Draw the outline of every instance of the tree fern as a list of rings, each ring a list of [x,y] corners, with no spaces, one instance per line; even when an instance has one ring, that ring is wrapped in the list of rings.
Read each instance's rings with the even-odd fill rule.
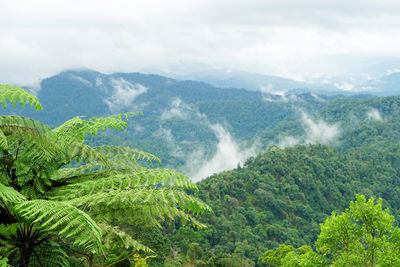
[[[185,192],[198,190],[196,185],[186,176],[174,170],[162,169],[148,169],[140,165],[140,161],[159,162],[158,158],[151,154],[132,148],[113,146],[91,147],[83,143],[87,134],[94,135],[109,128],[122,131],[128,126],[127,119],[140,113],[127,113],[106,117],[101,117],[86,119],[75,117],[53,130],[41,122],[20,116],[0,116],[0,251],[10,259],[12,264],[23,266],[44,266],[67,265],[66,252],[75,251],[91,266],[94,260],[102,258],[114,244],[131,251],[140,250],[150,252],[151,248],[145,246],[125,233],[120,226],[131,224],[143,224],[149,226],[160,226],[164,222],[170,223],[179,218],[184,223],[189,222],[198,227],[205,227],[191,215],[211,211],[208,206],[198,199]],[[40,111],[41,107],[35,96],[20,87],[0,85],[0,102],[5,108],[8,100],[13,105],[18,102],[23,106],[29,104]]]

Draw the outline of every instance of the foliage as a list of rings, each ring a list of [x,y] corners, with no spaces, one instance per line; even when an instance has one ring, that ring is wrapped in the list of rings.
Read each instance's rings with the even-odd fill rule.
[[[259,261],[267,266],[274,266],[279,267],[288,266],[325,266],[329,265],[336,266],[398,266],[400,263],[400,254],[398,250],[399,244],[399,228],[394,226],[394,217],[390,215],[388,209],[383,210],[382,205],[382,199],[379,199],[375,205],[374,197],[366,201],[366,197],[362,195],[357,195],[355,201],[351,202],[349,209],[338,215],[334,212],[325,221],[321,226],[321,232],[315,244],[316,248],[321,254],[314,252],[310,246],[303,246],[295,250],[293,247],[282,244],[275,250],[269,250],[265,252],[263,257],[260,257]]]
[[[127,127],[126,119],[135,113],[127,113],[104,118],[93,118],[85,120],[81,117],[76,117],[53,129],[38,121],[19,116],[0,116],[0,123],[0,255],[10,258],[10,264],[22,266],[69,265],[68,253],[92,266],[96,262],[101,263],[107,261],[107,255],[117,253],[116,261],[120,262],[134,256],[137,251],[152,252],[150,248],[123,231],[128,224],[152,226],[161,226],[161,223],[170,223],[179,217],[183,223],[188,222],[197,227],[205,227],[191,215],[211,210],[208,206],[196,198],[187,194],[185,190],[197,191],[196,187],[189,178],[173,170],[161,169],[146,169],[139,164],[140,160],[159,161],[155,156],[136,149],[114,146],[91,147],[83,143],[87,134],[96,135],[98,131],[110,128],[122,130]],[[1,96],[14,104],[18,100],[22,105],[30,104],[39,109],[40,105],[36,98],[20,87],[4,86],[0,88],[7,91]]]

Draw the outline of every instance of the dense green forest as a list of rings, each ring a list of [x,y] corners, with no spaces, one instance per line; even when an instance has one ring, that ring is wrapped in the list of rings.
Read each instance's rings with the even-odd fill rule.
[[[329,97],[306,94],[294,95],[285,100],[273,95],[264,96],[259,92],[248,92],[244,90],[215,88],[206,84],[193,82],[181,82],[159,76],[135,74],[115,74],[114,79],[124,79],[149,87],[147,92],[138,96],[127,109],[117,110],[125,113],[142,108],[143,113],[129,118],[129,126],[121,133],[107,130],[96,136],[87,135],[81,142],[81,146],[94,147],[105,145],[120,145],[144,150],[161,157],[164,165],[142,162],[147,170],[157,170],[159,166],[182,167],[186,162],[188,153],[199,148],[204,148],[211,157],[218,141],[210,125],[218,123],[224,125],[236,140],[244,145],[258,142],[261,153],[238,165],[235,169],[215,174],[181,191],[209,206],[212,211],[194,216],[192,220],[207,228],[201,229],[177,220],[171,220],[151,225],[124,223],[122,217],[113,222],[131,239],[140,241],[141,245],[152,250],[134,254],[141,259],[150,256],[146,261],[151,266],[281,266],[308,266],[300,263],[311,259],[315,266],[326,266],[344,259],[338,256],[343,254],[330,250],[328,260],[322,256],[324,229],[335,217],[332,213],[357,220],[354,205],[359,206],[381,198],[376,204],[379,210],[381,203],[388,220],[385,236],[395,232],[389,243],[381,247],[379,251],[388,251],[398,244],[393,240],[398,234],[397,226],[400,221],[400,144],[400,96],[382,98],[367,96],[343,97],[339,96]],[[85,126],[91,116],[109,116],[113,113],[104,101],[104,97],[110,99],[110,92],[99,90],[75,77],[71,84],[71,75],[77,75],[94,85],[100,74],[91,72],[77,73],[66,72],[45,81],[38,96],[44,107],[44,113],[34,113],[26,108],[7,109],[5,113],[20,114],[44,119],[53,128],[73,116],[84,115],[88,117],[71,120]],[[123,246],[108,246],[108,258],[96,258],[100,264],[105,265],[130,255]],[[99,98],[82,113],[82,99],[71,101],[69,95],[83,91],[90,97],[94,95]],[[164,133],[159,133],[160,129],[169,129],[173,134],[173,142],[166,142]],[[64,88],[60,102],[52,102],[59,92],[51,92],[50,88]],[[358,263],[372,259],[366,256],[353,259]],[[393,266],[397,256],[393,256],[384,266]],[[172,153],[179,146],[184,156],[177,156]],[[166,185],[154,183],[154,191]],[[57,248],[63,249],[66,244],[52,244]],[[362,235],[353,239],[363,243]],[[351,250],[356,254],[363,255],[360,250]],[[126,266],[127,262],[121,262],[116,266]],[[376,256],[376,265],[383,258]],[[104,76],[103,82],[113,82]],[[10,202],[18,207],[24,205]],[[57,201],[72,201],[61,198]],[[71,161],[64,161],[63,166]]]
[[[344,210],[357,194],[373,197],[382,198],[384,207],[389,208],[398,223],[400,218],[399,193],[400,150],[399,111],[400,97],[395,97],[360,99],[338,99],[331,102],[315,116],[331,123],[342,123],[341,135],[331,146],[306,144],[282,149],[275,146],[270,147],[267,152],[250,159],[241,167],[214,175],[199,182],[199,197],[213,208],[214,213],[204,217],[210,228],[200,231],[181,227],[169,235],[179,250],[185,254],[190,244],[197,244],[203,253],[201,258],[204,264],[210,256],[206,252],[212,251],[214,255],[224,255],[228,258],[237,257],[243,260],[250,266],[256,265],[263,266],[263,262],[258,260],[266,250],[275,248],[282,244],[298,247],[314,244],[320,231],[320,224],[334,211],[339,212]],[[281,122],[274,131],[267,130],[262,134],[265,141],[275,140],[270,136],[277,136],[284,128],[287,134],[300,138],[305,135],[305,130],[300,122]],[[380,111],[380,117],[368,118],[368,113],[372,108]],[[185,263],[185,258],[181,257],[180,262]]]

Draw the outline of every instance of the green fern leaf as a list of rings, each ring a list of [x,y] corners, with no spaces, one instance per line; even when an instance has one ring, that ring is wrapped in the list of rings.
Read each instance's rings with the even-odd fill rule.
[[[100,147],[95,147],[95,149],[114,161],[117,166],[130,166],[131,164],[136,165],[136,160],[143,160],[147,161],[151,163],[155,161],[161,163],[160,159],[153,155],[149,153],[136,149],[128,147],[114,146],[98,146]]]
[[[1,183],[0,184],[0,206],[4,208],[4,204],[8,206],[10,204],[15,204],[20,203],[26,200],[26,197],[11,187],[5,185]]]
[[[10,116],[9,116],[4,115],[0,116],[0,125],[13,125],[32,129],[37,131],[41,133],[51,132],[51,128],[45,124],[36,120],[21,116],[10,115]]]
[[[7,99],[15,108],[15,104],[18,102],[24,108],[26,104],[30,104],[32,108],[33,106],[37,111],[43,109],[40,103],[36,97],[36,96],[24,89],[20,87],[9,85],[4,84],[0,84],[0,102],[5,110],[7,106]]]
[[[91,118],[87,120],[83,120],[81,116],[75,117],[69,120],[60,126],[54,129],[53,132],[68,142],[78,142],[83,143],[84,139],[87,134],[97,135],[98,131],[104,131],[109,128],[122,131],[127,128],[128,125],[126,121],[130,116],[134,116],[141,113],[127,112],[129,113],[125,113],[106,117],[97,117]]]
[[[101,230],[103,235],[103,239],[104,247],[109,248],[110,248],[115,245],[116,242],[123,245],[126,249],[134,247],[137,250],[141,250],[147,252],[154,252],[150,248],[142,244],[138,241],[134,239],[129,235],[118,227],[117,226],[113,226],[104,222],[98,224]]]
[[[0,130],[0,149],[2,150],[6,150],[8,147],[8,143],[7,138],[1,129]]]
[[[65,203],[45,200],[29,200],[16,205],[15,210],[18,215],[28,222],[37,224],[39,228],[44,231],[52,233],[62,238],[71,239],[73,240],[73,244],[84,248],[94,252],[101,247],[101,233],[99,228],[95,222],[84,212],[71,205]]]

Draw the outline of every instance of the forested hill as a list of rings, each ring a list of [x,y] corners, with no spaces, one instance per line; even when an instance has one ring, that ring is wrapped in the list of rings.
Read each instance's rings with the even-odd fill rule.
[[[317,144],[300,144],[293,147],[281,148],[273,146],[266,152],[249,159],[244,166],[214,175],[199,182],[199,196],[213,208],[214,214],[203,216],[210,227],[204,231],[196,231],[181,227],[171,238],[183,252],[193,241],[199,243],[203,251],[212,251],[216,255],[232,259],[236,257],[243,260],[242,264],[257,265],[257,259],[268,249],[274,248],[283,243],[299,247],[305,244],[312,245],[320,231],[320,223],[334,211],[339,212],[344,210],[357,193],[370,197],[383,198],[385,208],[389,208],[396,220],[400,222],[400,96],[365,99],[360,100],[338,99],[331,102],[314,116],[332,124],[340,123],[340,132],[329,146]],[[282,122],[274,131],[285,129],[301,142],[306,141],[307,131],[300,121],[294,123]]]
[[[128,145],[152,152],[161,158],[164,166],[180,168],[188,164],[187,159],[200,150],[204,152],[201,161],[209,160],[215,152],[221,137],[216,129],[222,128],[225,136],[231,136],[236,143],[252,140],[263,131],[275,128],[280,122],[296,121],[300,110],[310,113],[315,113],[337,97],[329,97],[310,93],[278,95],[232,88],[218,88],[202,82],[190,81],[180,81],[161,76],[136,73],[124,73],[104,74],[89,70],[70,70],[42,80],[37,96],[45,109],[40,113],[32,113],[29,109],[13,111],[45,122],[54,127],[75,116],[104,116],[129,111],[142,111],[143,115],[130,119],[130,126],[124,133],[116,135],[111,133],[96,139],[94,144],[107,143]]]

